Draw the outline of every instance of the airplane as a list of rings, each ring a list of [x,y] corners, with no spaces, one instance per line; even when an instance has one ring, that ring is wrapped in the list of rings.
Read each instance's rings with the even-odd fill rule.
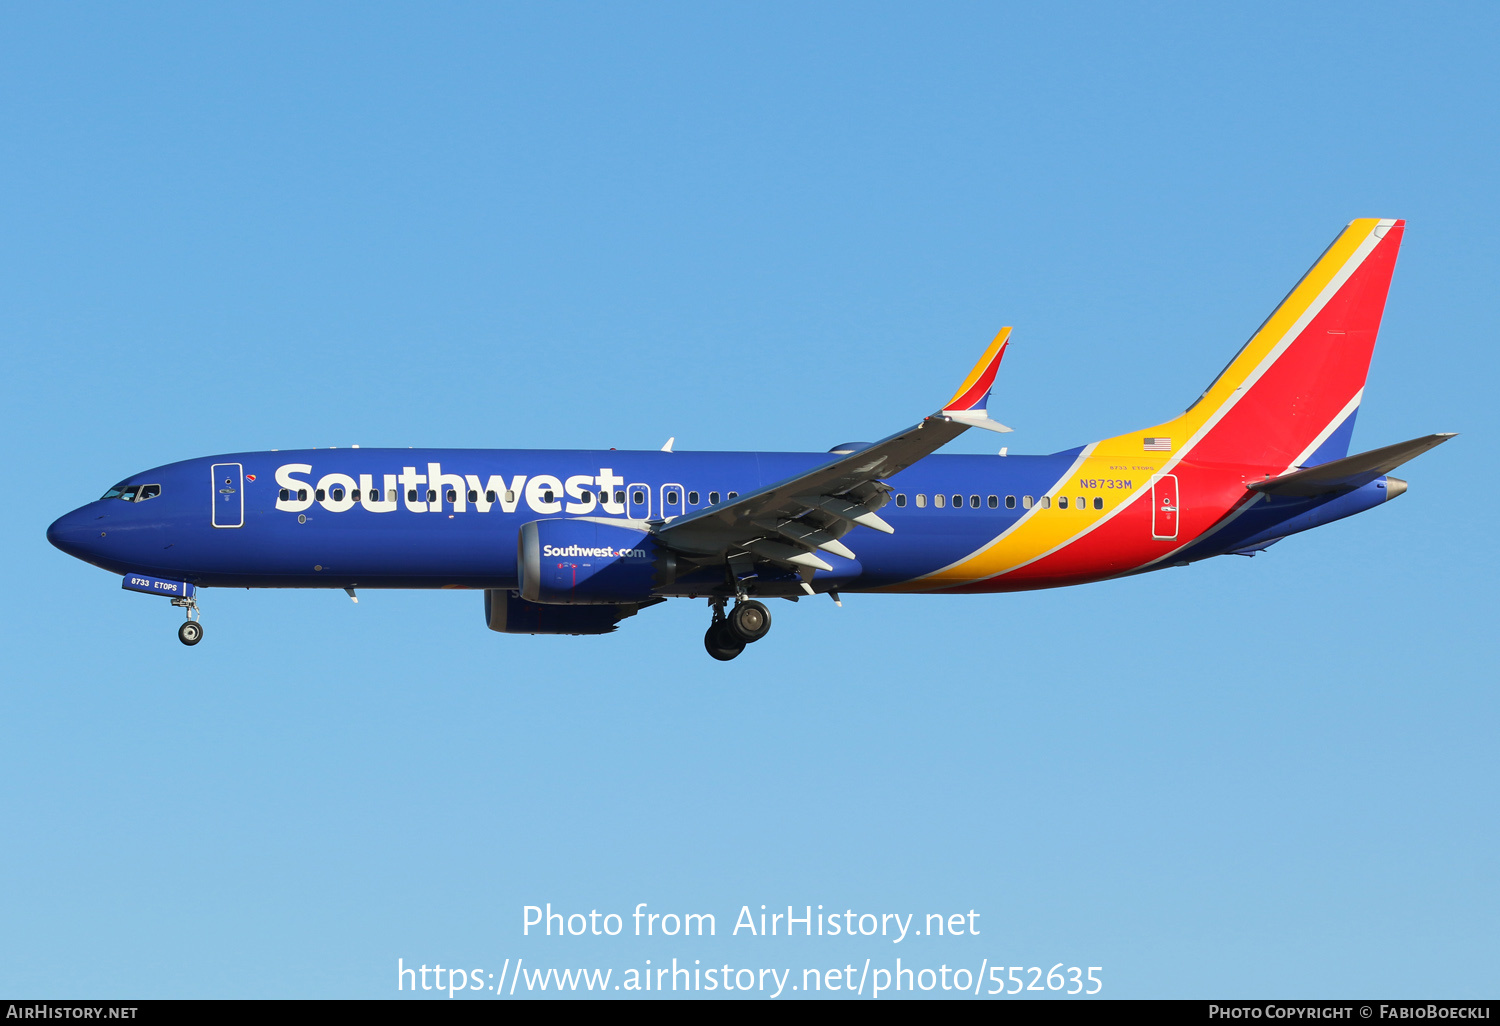
[[[1196,401],[1182,414],[1157,424],[1048,455],[934,455],[968,429],[1011,430],[988,416],[988,399],[1011,333],[1002,329],[947,404],[914,425],[874,443],[846,443],[826,452],[707,452],[645,451],[337,448],[238,453],[185,460],[132,475],[50,525],[46,537],[62,551],[122,577],[124,590],[166,596],[185,611],[178,638],[191,647],[203,638],[198,588],[341,588],[357,603],[357,589],[427,588],[483,590],[485,624],[501,633],[585,635],[613,632],[621,621],[670,598],[706,599],[711,614],[704,647],[715,660],[732,660],[771,629],[767,599],[862,593],[977,594],[1057,587],[1112,579],[1228,554],[1255,555],[1293,534],[1365,511],[1405,493],[1408,485],[1389,471],[1454,435],[1433,434],[1350,456],[1350,440],[1404,228],[1403,220],[1359,219],[1348,225]]]

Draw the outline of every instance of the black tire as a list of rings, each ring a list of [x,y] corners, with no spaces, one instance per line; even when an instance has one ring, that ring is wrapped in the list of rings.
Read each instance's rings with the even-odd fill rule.
[[[727,621],[715,621],[707,630],[704,641],[707,653],[718,661],[729,661],[737,657],[745,649],[745,643],[736,636],[727,626]]]
[[[771,626],[771,616],[767,606],[755,600],[747,600],[737,604],[728,615],[726,622],[735,636],[748,645],[766,636]]]
[[[179,628],[177,633],[180,641],[185,645],[190,646],[196,645],[202,639],[203,631],[200,623],[190,620],[183,623]]]

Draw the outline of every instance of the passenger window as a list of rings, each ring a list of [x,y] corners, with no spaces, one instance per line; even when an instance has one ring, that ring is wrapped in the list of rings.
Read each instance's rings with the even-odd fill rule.
[[[667,503],[675,505],[678,501],[679,493],[675,491],[668,491],[666,498]]]
[[[935,508],[944,508],[946,504],[946,497],[941,494],[935,494],[933,497],[933,504]]]
[[[1095,497],[1093,500],[1093,506],[1095,510],[1102,510],[1104,506],[1104,502],[1102,497]]]
[[[925,508],[927,504],[927,496],[923,493],[917,493],[915,497],[915,503],[918,508]]]
[[[331,491],[332,500],[338,502],[343,500],[344,496],[344,492],[342,488],[335,487]]]
[[[427,500],[429,503],[437,501],[437,493],[435,489],[429,489],[427,492]]]
[[[451,488],[446,490],[446,500],[450,503],[456,502],[457,496],[456,490]]]
[[[971,508],[978,509],[981,505],[980,495],[970,495],[970,504]]]
[[[409,489],[407,495],[407,501],[414,503],[418,500],[418,492],[414,489]]]
[[[513,490],[507,490],[505,493],[505,503],[514,503],[517,501],[516,496],[516,492]]]
[[[554,491],[550,490],[546,490],[543,494],[543,502],[549,504],[555,501]]]
[[[281,489],[279,492],[279,500],[284,501],[288,501],[290,498],[290,494],[288,489]]]
[[[711,491],[709,494],[709,501],[710,505],[717,505],[720,501],[720,494],[716,491]]]
[[[320,488],[315,490],[315,497],[316,501],[324,501],[325,497],[325,490]]]
[[[896,507],[905,507],[907,503],[905,493],[898,493],[895,498]]]
[[[953,504],[953,508],[958,509],[963,507],[963,497],[960,495],[952,495]]]
[[[632,501],[639,506],[645,503],[645,492],[637,491],[633,493]],[[547,495],[547,501],[551,502],[551,494],[550,491]]]
[[[992,494],[987,497],[988,508],[997,509],[999,506],[999,500],[998,496]]]
[[[1022,506],[1026,509],[1032,509],[1034,501],[1033,497],[1029,495],[1022,496]]]
[[[397,501],[398,497],[398,491],[393,488],[388,490],[388,501],[393,503]]]
[[[1069,500],[1066,496],[1060,496],[1058,500],[1058,505],[1059,509],[1067,509]]]
[[[735,491],[731,491],[727,493],[727,498],[732,501],[738,497],[739,493]]]
[[[688,503],[691,505],[697,505],[699,502],[699,493],[696,491],[690,491],[688,494]]]
[[[624,505],[625,501],[625,495],[624,491],[616,491],[614,494],[614,504],[619,505]]]
[[[374,502],[378,502],[380,499],[380,491],[377,489],[370,489],[368,495],[369,501]]]
[[[1085,497],[1080,496],[1075,499],[1076,509],[1083,510],[1087,508],[1087,501]]]
[[[1012,509],[1016,508],[1016,496],[1012,495],[1007,495],[1005,499],[1005,507],[1008,509]]]
[[[467,493],[467,498],[470,503],[476,503],[478,500],[478,494],[477,490],[471,489]]]
[[[298,501],[306,501],[308,496],[307,489],[298,489]]]
[[[1040,498],[1041,508],[1046,509],[1051,507],[1051,496],[1044,496]]]
[[[486,490],[486,501],[490,503],[497,501],[497,496],[495,491],[491,490]]]

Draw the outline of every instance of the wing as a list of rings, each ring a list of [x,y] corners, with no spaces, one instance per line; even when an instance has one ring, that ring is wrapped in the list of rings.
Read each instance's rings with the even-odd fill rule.
[[[869,446],[840,456],[801,474],[676,519],[656,529],[657,539],[698,563],[759,559],[807,571],[832,567],[815,553],[820,550],[854,560],[856,554],[840,540],[858,525],[891,534],[893,530],[878,514],[891,493],[884,480],[900,472],[974,426],[1004,432],[1012,430],[988,418],[986,404],[1012,329],[1002,329],[952,399],[942,409],[913,426]]]

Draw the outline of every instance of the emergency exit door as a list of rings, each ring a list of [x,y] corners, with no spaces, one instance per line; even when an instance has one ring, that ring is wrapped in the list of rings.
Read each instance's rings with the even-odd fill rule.
[[[651,519],[652,495],[652,490],[649,485],[637,483],[629,485],[627,492],[627,514],[631,519],[647,520]]]
[[[212,526],[216,528],[238,528],[243,526],[244,520],[243,474],[241,463],[216,464],[211,467],[213,493],[212,498]]]
[[[1153,538],[1160,540],[1175,540],[1178,535],[1179,513],[1179,504],[1178,481],[1175,475],[1163,475],[1153,485],[1153,511],[1152,516]]]
[[[684,509],[684,492],[680,484],[668,484],[661,485],[659,492],[660,496],[659,515],[660,519],[669,519],[683,515]]]

